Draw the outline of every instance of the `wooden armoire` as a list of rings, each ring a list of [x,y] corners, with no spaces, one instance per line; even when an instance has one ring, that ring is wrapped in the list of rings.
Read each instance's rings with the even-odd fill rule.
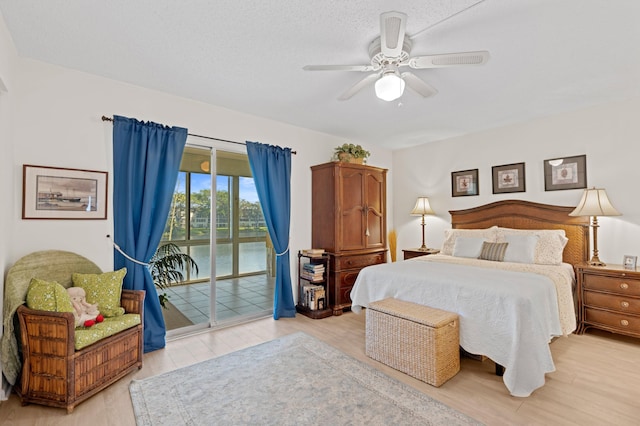
[[[329,284],[329,304],[333,310],[334,315],[341,315],[344,309],[351,306],[350,292],[361,269],[367,266],[386,262],[386,169],[365,165],[341,162],[331,162],[310,167],[312,171],[312,247],[325,249],[329,256],[330,265]]]

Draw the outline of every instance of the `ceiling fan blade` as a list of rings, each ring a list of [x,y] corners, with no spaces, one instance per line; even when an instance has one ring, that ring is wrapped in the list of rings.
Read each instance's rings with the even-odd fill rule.
[[[381,38],[381,51],[383,55],[390,58],[394,58],[401,55],[405,36],[406,23],[407,15],[399,12],[392,11],[384,13],[380,14]]]
[[[445,54],[418,56],[409,59],[408,64],[411,68],[416,69],[436,68],[456,66],[481,65],[487,62],[490,56],[488,51],[475,51],[471,52],[464,52]]]
[[[371,65],[308,65],[303,67],[303,70],[312,71],[358,71],[362,72],[375,71],[374,67]]]
[[[410,72],[405,72],[401,74],[401,76],[407,85],[413,90],[424,97],[428,97],[437,94],[438,92],[437,90],[414,74]]]
[[[362,79],[357,83],[342,94],[338,99],[341,100],[348,100],[358,92],[367,86],[374,83],[379,77],[379,75],[374,73],[367,76]]]

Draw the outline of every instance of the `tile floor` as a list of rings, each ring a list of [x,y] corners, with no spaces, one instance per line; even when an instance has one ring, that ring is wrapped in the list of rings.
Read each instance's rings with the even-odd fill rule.
[[[216,321],[221,322],[237,317],[261,313],[269,314],[273,309],[274,278],[264,274],[216,281]],[[195,324],[208,322],[209,314],[210,282],[201,283],[175,286],[168,289],[167,293],[170,297],[169,301]]]

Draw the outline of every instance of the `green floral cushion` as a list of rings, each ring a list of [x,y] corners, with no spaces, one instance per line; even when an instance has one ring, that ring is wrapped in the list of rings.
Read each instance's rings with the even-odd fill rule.
[[[124,314],[124,310],[121,306],[121,301],[122,285],[124,277],[127,271],[125,267],[120,270],[101,274],[87,274],[73,273],[72,278],[74,287],[80,287],[85,290],[87,302],[93,304],[97,303],[100,313],[106,317],[112,317],[119,316]]]
[[[76,350],[79,350],[109,336],[115,335],[121,331],[140,324],[141,320],[139,314],[125,314],[117,317],[105,318],[104,322],[96,324],[90,327],[77,327],[75,330],[74,345]]]
[[[58,312],[74,312],[71,300],[65,288],[60,284],[55,281],[51,282],[35,278],[32,278],[27,291],[27,295],[26,299],[27,305],[30,309]]]

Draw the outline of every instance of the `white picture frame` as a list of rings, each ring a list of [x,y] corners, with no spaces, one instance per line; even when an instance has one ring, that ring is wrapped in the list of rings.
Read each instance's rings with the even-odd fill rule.
[[[625,269],[635,270],[636,268],[637,260],[637,256],[629,255],[624,255],[623,260],[623,265]]]

